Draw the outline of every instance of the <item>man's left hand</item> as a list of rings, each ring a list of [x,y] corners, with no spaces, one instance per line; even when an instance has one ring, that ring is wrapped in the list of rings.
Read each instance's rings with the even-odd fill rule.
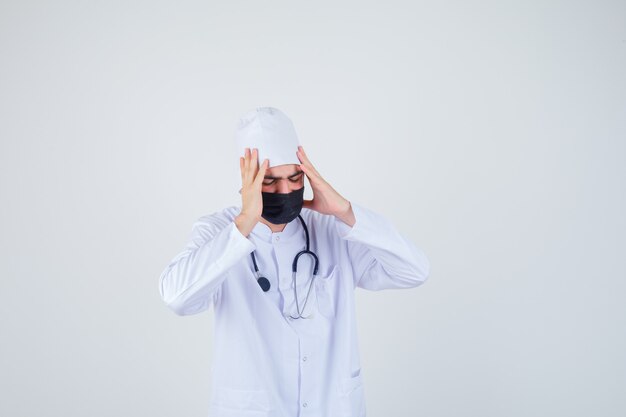
[[[301,163],[300,167],[307,177],[311,185],[313,192],[313,200],[304,200],[303,207],[308,208],[323,214],[333,215],[348,225],[353,226],[356,222],[350,202],[339,194],[329,183],[325,181],[313,166],[309,160],[301,145],[296,153]]]

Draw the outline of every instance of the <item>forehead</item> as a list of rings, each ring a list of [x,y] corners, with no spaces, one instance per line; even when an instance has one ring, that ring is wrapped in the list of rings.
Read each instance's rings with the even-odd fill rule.
[[[286,164],[282,165],[276,166],[266,169],[266,175],[274,176],[279,177],[288,176],[297,172],[301,171],[299,165],[293,164]]]

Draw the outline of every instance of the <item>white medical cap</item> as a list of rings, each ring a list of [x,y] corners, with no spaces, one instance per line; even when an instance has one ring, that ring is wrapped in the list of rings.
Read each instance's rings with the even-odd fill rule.
[[[238,122],[235,134],[236,143],[239,156],[243,156],[246,148],[258,148],[258,161],[259,165],[263,163],[264,159],[269,159],[269,167],[287,164],[301,164],[296,154],[299,143],[293,123],[282,111],[272,107],[259,107],[242,116]]]

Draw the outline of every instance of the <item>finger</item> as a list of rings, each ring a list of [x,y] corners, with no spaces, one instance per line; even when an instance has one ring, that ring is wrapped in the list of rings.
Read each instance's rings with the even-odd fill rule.
[[[302,170],[309,181],[310,183],[311,181],[311,174],[309,168],[303,164],[300,164],[300,166],[301,170]]]
[[[243,184],[245,176],[244,175],[244,162],[245,162],[243,157],[240,157],[239,160],[240,169],[242,184]]]
[[[316,176],[316,172],[307,164],[301,164],[300,166],[302,170],[310,181],[312,176]]]
[[[258,159],[258,150],[257,148],[253,148],[251,154],[251,161],[253,164],[254,167],[254,161],[255,163]]]
[[[308,180],[313,189],[313,190],[318,189],[322,190],[329,184],[316,172],[309,167],[304,165],[300,165]]]
[[[313,205],[313,200],[304,200],[303,203],[303,207],[306,208],[311,208]]]
[[[298,146],[298,151],[296,152],[300,155],[304,162],[306,162],[310,164],[310,162],[307,155],[302,146]]]
[[[303,163],[308,160],[305,153],[304,152],[303,148],[300,146],[298,146],[298,151],[297,149],[296,153],[301,162]]]
[[[259,185],[263,181],[267,168],[269,164],[269,160],[265,159],[263,162],[255,179],[256,184]]]
[[[258,158],[258,150],[259,149],[255,148],[252,151],[252,155],[250,168],[251,172],[251,178],[253,182],[255,179],[259,169]]]
[[[245,148],[244,153],[244,171],[247,179],[248,176],[249,166],[250,155],[249,148]]]
[[[246,175],[247,183],[249,184],[254,182],[255,174],[256,172],[254,160],[255,151],[254,148],[247,148],[247,159],[248,161],[246,169]]]
[[[305,164],[309,170],[311,175],[318,175],[319,177],[319,174],[313,166],[303,149],[302,146],[298,146],[298,151],[296,152],[298,157],[304,166]]]

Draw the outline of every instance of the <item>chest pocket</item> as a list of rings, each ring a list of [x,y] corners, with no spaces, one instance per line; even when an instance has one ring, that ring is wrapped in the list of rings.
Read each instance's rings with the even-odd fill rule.
[[[336,305],[335,307],[336,299],[337,282],[339,273],[339,268],[336,264],[329,273],[325,275],[318,275],[315,281],[315,287],[317,306],[320,313],[325,317],[331,319],[335,317]]]

